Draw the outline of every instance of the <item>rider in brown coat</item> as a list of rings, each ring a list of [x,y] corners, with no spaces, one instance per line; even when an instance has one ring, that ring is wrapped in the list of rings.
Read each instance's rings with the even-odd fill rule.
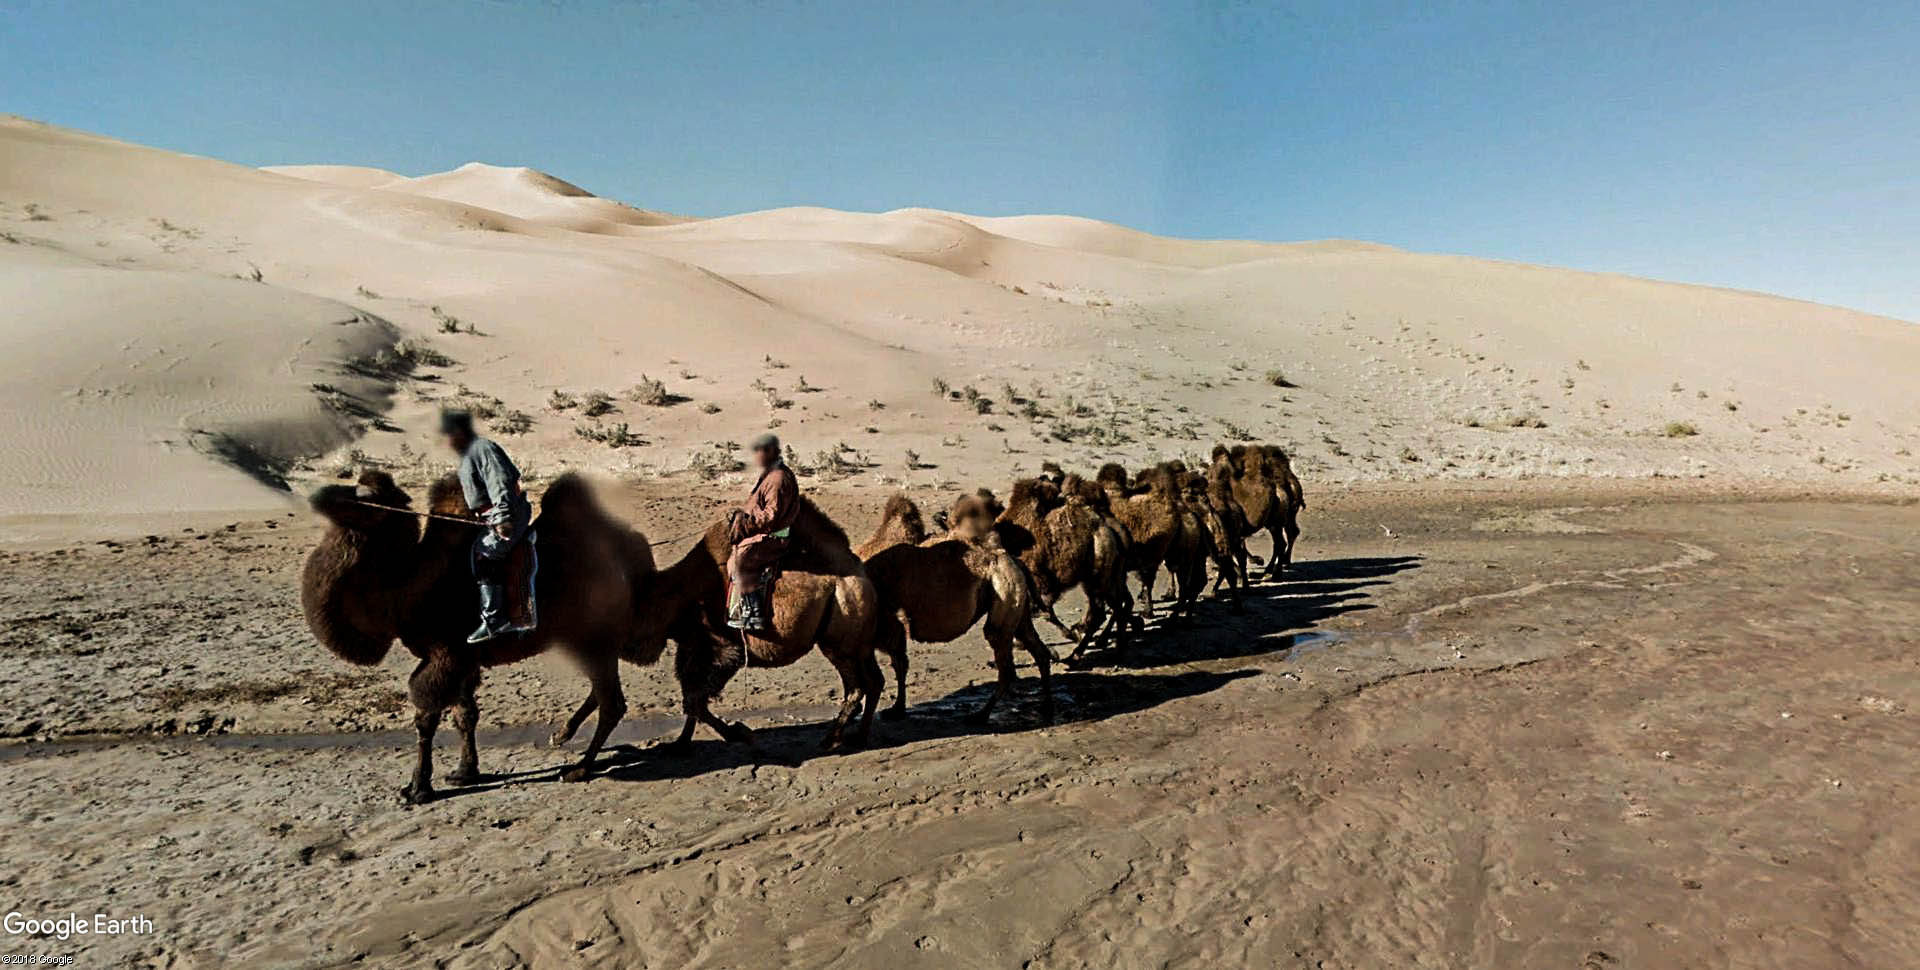
[[[733,547],[727,564],[733,595],[728,625],[747,631],[764,630],[772,618],[762,582],[764,571],[778,561],[787,549],[790,528],[800,512],[800,496],[796,477],[782,460],[781,444],[774,434],[764,433],[752,440],[750,450],[760,476],[745,504],[731,514],[727,527]]]

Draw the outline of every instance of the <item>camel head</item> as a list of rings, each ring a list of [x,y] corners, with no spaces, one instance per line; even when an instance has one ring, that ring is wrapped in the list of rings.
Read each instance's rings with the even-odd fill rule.
[[[309,498],[310,507],[337,528],[355,532],[368,533],[391,530],[400,525],[410,528],[418,523],[413,515],[391,509],[410,509],[411,499],[385,471],[369,470],[361,474],[355,485],[330,485],[319,488]]]
[[[419,528],[415,516],[406,511],[411,501],[386,472],[368,470],[355,485],[325,486],[314,493],[309,503],[331,526],[309,555],[301,579],[302,608],[311,630],[322,644],[348,662],[365,665],[378,663],[386,654],[411,603]]]
[[[1001,517],[1030,513],[1036,521],[1061,504],[1060,488],[1045,479],[1031,478],[1017,481],[1013,484],[1006,507]]]
[[[1077,474],[1069,474],[1061,485],[1061,494],[1070,502],[1078,502],[1087,506],[1100,516],[1106,517],[1111,514],[1110,500],[1107,491],[1097,483],[1088,480]]]
[[[1042,463],[1040,477],[1057,485],[1065,479],[1066,474],[1059,464],[1050,460]]]
[[[993,526],[997,516],[982,498],[976,495],[960,497],[955,503],[949,515],[949,529],[954,536],[971,541],[982,539],[993,534]]]
[[[1005,512],[1005,507],[997,497],[993,491],[984,487],[976,489],[975,495],[983,502],[985,507],[994,518],[998,519]]]
[[[1124,466],[1114,462],[1109,462],[1102,465],[1096,473],[1096,481],[1107,489],[1124,493],[1127,488],[1129,476]]]

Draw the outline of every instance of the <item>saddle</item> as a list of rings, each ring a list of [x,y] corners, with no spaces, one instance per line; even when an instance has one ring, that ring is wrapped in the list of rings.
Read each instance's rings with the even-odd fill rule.
[[[538,624],[536,584],[538,570],[537,531],[530,527],[524,539],[513,547],[506,559],[504,585],[506,597],[506,610],[509,624],[532,631]]]

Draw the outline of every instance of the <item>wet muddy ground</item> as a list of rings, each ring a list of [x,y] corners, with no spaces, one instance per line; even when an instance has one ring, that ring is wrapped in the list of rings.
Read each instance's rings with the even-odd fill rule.
[[[1920,506],[1817,496],[1769,500],[1565,487],[1503,490],[1434,489],[1313,496],[1293,576],[1256,589],[1240,611],[1209,601],[1198,624],[1155,631],[1132,651],[1056,677],[1057,724],[1037,723],[1031,679],[985,730],[954,716],[983,698],[992,673],[981,641],[915,649],[908,721],[877,724],[873,749],[842,756],[816,751],[838,682],[823,659],[741,674],[717,708],[757,728],[750,748],[704,736],[690,758],[653,750],[679,723],[669,669],[624,669],[630,711],[606,775],[584,785],[558,784],[545,732],[581,695],[585,682],[556,659],[492,672],[481,693],[485,782],[411,810],[394,797],[409,765],[401,651],[377,669],[347,668],[309,640],[292,585],[315,528],[296,516],[82,547],[8,550],[0,593],[1,779],[7,890],[22,913],[142,913],[156,923],[151,936],[32,941],[35,952],[76,954],[80,966],[732,966],[1860,967],[1920,966],[1920,654]],[[672,536],[705,518],[709,506],[635,495],[626,510],[653,535]],[[877,502],[858,497],[829,504],[856,535],[870,527]]]

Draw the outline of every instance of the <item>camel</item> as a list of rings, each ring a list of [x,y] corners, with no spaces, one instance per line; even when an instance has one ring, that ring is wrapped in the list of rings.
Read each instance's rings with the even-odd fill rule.
[[[1298,512],[1305,508],[1304,493],[1284,451],[1276,445],[1255,445],[1215,446],[1212,457],[1216,466],[1224,464],[1230,474],[1232,492],[1248,524],[1250,535],[1265,530],[1271,534],[1273,551],[1266,564],[1265,578],[1277,578],[1292,559],[1292,551],[1300,531],[1297,521]]]
[[[1093,644],[1110,637],[1122,646],[1133,624],[1132,599],[1125,582],[1124,558],[1128,543],[1125,531],[1111,516],[1104,491],[1076,475],[1065,475],[1057,485],[1046,477],[1016,481],[1004,506],[983,489],[979,496],[1003,548],[1017,556],[1035,584],[1035,609],[1077,646],[1068,659],[1075,658]],[[1088,600],[1087,613],[1078,630],[1069,629],[1056,615],[1052,606],[1065,591],[1079,587]]]
[[[874,535],[857,549],[880,597],[879,648],[888,654],[896,677],[896,702],[881,715],[891,720],[906,717],[907,638],[923,643],[946,643],[960,638],[984,618],[986,637],[992,647],[998,678],[994,691],[982,707],[968,716],[969,723],[983,724],[1017,679],[1012,653],[1016,642],[1032,656],[1040,676],[1042,719],[1050,724],[1053,718],[1050,665],[1053,658],[1032,625],[1035,591],[1021,563],[1003,548],[992,528],[992,515],[986,501],[976,495],[960,498],[949,515],[950,531],[944,536],[928,536],[919,507],[902,493],[890,499]]]
[[[1159,570],[1167,561],[1170,549],[1183,540],[1181,533],[1183,523],[1172,470],[1164,466],[1148,470],[1131,484],[1124,468],[1116,463],[1107,463],[1098,471],[1096,478],[1107,493],[1112,514],[1125,528],[1130,540],[1126,560],[1127,570],[1133,573],[1142,585],[1142,618],[1153,615],[1153,592]]]
[[[1234,546],[1237,536],[1226,521],[1229,513],[1216,506],[1210,495],[1207,475],[1189,470],[1181,479],[1181,494],[1187,530],[1194,534],[1187,542],[1195,548],[1180,557],[1190,571],[1196,569],[1194,596],[1205,583],[1205,561],[1212,560],[1216,571],[1213,589],[1216,594],[1224,587],[1235,608],[1239,609],[1241,588],[1244,584],[1242,561],[1235,555]]]
[[[1205,473],[1194,473],[1203,476],[1204,503],[1210,513],[1209,528],[1216,529],[1216,541],[1231,568],[1223,564],[1221,575],[1216,584],[1230,576],[1244,589],[1250,582],[1248,567],[1250,557],[1245,541],[1251,531],[1241,507],[1233,495],[1231,469],[1225,462],[1211,465]]]
[[[411,508],[411,499],[386,472],[368,471],[353,485],[326,486],[313,493],[310,505],[330,523],[306,561],[301,582],[302,611],[315,637],[339,658],[361,666],[380,663],[396,639],[420,660],[408,682],[418,744],[413,777],[400,793],[409,804],[432,799],[432,742],[443,715],[449,709],[461,742],[458,766],[446,781],[463,786],[480,780],[475,734],[478,717],[476,694],[483,668],[519,662],[559,644],[586,672],[600,717],[593,739],[578,762],[562,772],[563,781],[581,781],[590,775],[598,752],[626,709],[617,671],[620,659],[642,665],[657,662],[663,646],[637,637],[641,583],[655,568],[646,538],[604,512],[578,477],[564,475],[548,488],[535,521],[541,565],[535,582],[543,619],[537,630],[472,646],[463,642],[478,613],[477,589],[469,571],[469,551],[477,526],[435,517],[422,530],[415,514],[372,507]],[[470,516],[458,485],[450,476],[432,485],[427,507],[438,516]]]
[[[676,672],[686,718],[680,735],[666,746],[670,751],[687,752],[698,724],[706,724],[730,742],[749,741],[752,732],[743,724],[723,721],[712,713],[709,705],[742,666],[777,667],[791,665],[817,647],[842,676],[843,702],[821,746],[839,750],[867,741],[884,682],[874,656],[878,601],[876,590],[842,529],[804,497],[788,548],[772,590],[772,629],[745,635],[726,626],[726,562],[730,548],[725,521],[715,522],[682,558],[643,584],[654,619],[649,622],[649,647],[664,636],[676,640]],[[579,707],[555,740],[562,743],[595,708],[596,697],[590,696]],[[848,722],[865,705],[853,742],[847,740]]]

